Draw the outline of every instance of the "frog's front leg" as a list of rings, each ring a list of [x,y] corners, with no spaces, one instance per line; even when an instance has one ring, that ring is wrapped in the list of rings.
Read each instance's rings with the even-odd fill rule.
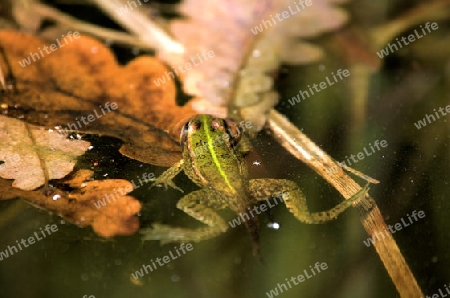
[[[208,227],[193,229],[181,228],[158,224],[153,224],[153,228],[143,229],[139,232],[144,235],[142,240],[161,240],[162,243],[174,242],[178,241],[183,242],[197,242],[214,237],[226,231],[228,226],[225,222],[214,210],[218,210],[226,207],[220,203],[217,203],[217,193],[208,189],[203,189],[192,192],[185,196],[178,202],[177,207],[196,219],[209,226]]]
[[[307,206],[305,197],[299,188],[293,181],[281,179],[255,179],[249,181],[249,189],[253,198],[258,201],[267,200],[273,197],[281,197],[289,210],[297,219],[304,223],[313,224],[323,223],[335,219],[340,214],[352,205],[354,201],[364,196],[367,192],[369,188],[369,184],[368,184],[353,196],[351,198],[340,203],[333,208],[322,212],[310,212]]]
[[[162,184],[165,188],[167,191],[168,186],[169,186],[183,193],[183,190],[175,185],[172,180],[173,180],[175,176],[181,172],[183,168],[184,161],[182,158],[181,160],[165,171],[157,178],[156,178],[154,182],[151,186],[150,188],[156,185]]]

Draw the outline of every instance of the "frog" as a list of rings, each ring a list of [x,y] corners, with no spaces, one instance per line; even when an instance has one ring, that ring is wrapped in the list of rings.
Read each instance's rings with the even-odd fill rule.
[[[183,196],[178,202],[176,207],[202,223],[206,226],[194,229],[188,228],[176,227],[155,223],[149,228],[141,229],[142,240],[159,240],[163,243],[176,242],[198,242],[215,237],[227,231],[229,226],[217,211],[228,208],[244,219],[244,223],[251,236],[253,245],[253,254],[259,257],[259,226],[258,217],[241,216],[248,213],[251,207],[261,202],[266,201],[276,196],[281,198],[289,211],[301,222],[308,224],[315,224],[324,223],[334,219],[367,193],[369,189],[369,183],[350,198],[339,203],[328,211],[310,212],[307,205],[305,196],[295,182],[290,180],[265,178],[259,179],[249,179],[248,168],[245,157],[251,149],[249,139],[233,120],[226,118],[219,118],[206,114],[201,114],[189,119],[181,130],[180,137],[180,144],[182,148],[182,159],[164,172],[154,182],[152,187],[156,185],[173,188],[182,192],[184,191],[173,183],[173,179],[183,170],[188,178],[201,188]]]

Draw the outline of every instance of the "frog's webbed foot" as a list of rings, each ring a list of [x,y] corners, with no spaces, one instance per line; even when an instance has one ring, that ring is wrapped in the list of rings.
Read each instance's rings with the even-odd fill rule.
[[[190,241],[185,239],[186,237],[185,229],[181,228],[175,228],[167,225],[154,223],[156,224],[152,224],[152,228],[141,229],[140,233],[143,234],[142,239],[145,240],[161,240],[161,244],[166,244],[172,242],[183,242]]]
[[[299,220],[304,223],[313,224],[323,223],[335,219],[340,214],[352,205],[352,203],[361,198],[363,198],[369,189],[369,183],[352,197],[351,198],[340,203],[334,207],[326,211],[320,212],[310,212],[307,206],[305,197],[294,181],[279,179],[254,179],[249,181],[249,189],[252,197],[258,201],[267,200],[277,195],[279,199],[284,201],[290,212]]]
[[[208,227],[193,229],[173,227],[160,224],[153,224],[153,228],[143,229],[139,232],[143,235],[142,240],[161,240],[161,244],[172,242],[197,242],[214,237],[226,231],[228,226],[225,222],[213,209],[219,209],[223,207],[216,203],[217,198],[217,194],[205,189],[192,192],[185,196],[178,202],[177,207],[196,219],[209,226]]]
[[[157,178],[156,178],[154,182],[150,187],[151,188],[155,186],[162,185],[164,186],[166,190],[167,190],[169,186],[183,193],[184,191],[173,183],[173,181],[172,181],[177,174],[183,169],[183,160],[180,160],[180,161],[165,171]]]

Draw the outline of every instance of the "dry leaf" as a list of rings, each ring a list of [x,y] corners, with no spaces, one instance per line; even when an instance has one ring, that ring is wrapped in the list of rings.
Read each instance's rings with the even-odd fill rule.
[[[72,140],[68,139],[56,132],[32,125],[27,124],[19,120],[0,115],[0,161],[4,162],[0,167],[0,177],[7,179],[14,179],[13,186],[24,190],[33,190],[43,185],[50,179],[61,179],[67,175],[72,171],[76,161],[76,157],[82,155],[88,148],[91,143],[80,140]]]
[[[81,227],[92,226],[94,232],[103,237],[110,237],[120,235],[130,235],[135,233],[139,228],[139,220],[135,215],[140,211],[141,207],[140,202],[130,196],[125,195],[134,189],[132,184],[125,180],[115,179],[88,181],[94,172],[87,170],[81,170],[68,179],[54,188],[51,194],[45,193],[41,191],[25,191],[11,187],[10,183],[6,180],[0,179],[0,200],[17,198],[21,198],[38,207],[54,212],[68,221]],[[107,203],[98,209],[96,204],[100,199]],[[69,192],[65,190],[69,186],[75,189]],[[112,198],[108,201],[104,200],[105,196]]]
[[[153,82],[166,73],[167,68],[154,57],[139,57],[125,66],[118,65],[111,51],[100,42],[88,37],[83,36],[68,42],[62,47],[34,61],[30,57],[30,53],[35,53],[50,45],[30,35],[14,31],[0,31],[0,42],[5,51],[5,55],[10,67],[0,60],[0,67],[15,78],[16,92],[8,92],[0,97],[0,103],[8,106],[3,112],[11,117],[23,116],[24,121],[51,128],[59,126],[63,129],[70,128],[75,131],[113,136],[122,139],[125,143],[120,151],[125,155],[143,162],[164,166],[170,166],[181,158],[179,139],[180,130],[185,121],[196,113],[189,104],[182,107],[175,103],[176,90],[172,80],[158,86]],[[85,120],[89,115],[93,115],[94,121],[81,122],[83,116]],[[23,67],[18,63],[29,58],[30,64]],[[117,106],[116,110],[109,108],[113,103]]]

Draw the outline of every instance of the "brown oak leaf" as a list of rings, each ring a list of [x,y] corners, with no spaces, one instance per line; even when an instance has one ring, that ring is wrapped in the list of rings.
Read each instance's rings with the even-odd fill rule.
[[[139,57],[124,66],[118,64],[110,50],[100,42],[87,36],[72,37],[58,40],[62,46],[46,55],[44,47],[48,50],[52,45],[28,34],[10,30],[0,31],[0,44],[3,48],[5,58],[0,60],[0,66],[4,71],[5,77],[14,78],[14,90],[0,94],[0,103],[3,107],[3,113],[11,117],[22,117],[24,121],[50,128],[59,127],[60,129],[113,136],[121,139],[125,142],[120,151],[128,157],[147,163],[163,166],[170,166],[180,159],[179,133],[185,121],[196,113],[192,108],[192,101],[183,107],[175,103],[176,88],[172,79],[158,85],[154,82],[165,75],[168,70],[158,59],[147,56]],[[113,103],[116,109],[110,109]]]
[[[63,137],[55,131],[47,130],[42,127],[31,125],[19,120],[0,115],[0,163],[0,177],[7,179],[16,179],[11,186],[26,190],[33,190],[40,187],[50,179],[62,179],[72,171],[76,161],[76,157],[82,155],[88,148],[91,143],[80,140],[71,140]]]
[[[80,170],[65,180],[61,182],[50,192],[44,192],[40,190],[32,191],[25,191],[12,187],[10,182],[0,178],[0,200],[4,200],[16,198],[21,198],[35,206],[54,212],[68,221],[81,227],[92,226],[94,232],[103,237],[109,237],[121,235],[130,235],[135,233],[139,228],[139,223],[138,219],[135,215],[140,211],[141,206],[140,202],[126,194],[133,190],[132,184],[125,180],[117,179],[99,180],[87,181],[91,179],[93,172],[89,170]],[[69,186],[75,190],[69,191],[63,190]],[[105,202],[103,206],[99,201]]]

